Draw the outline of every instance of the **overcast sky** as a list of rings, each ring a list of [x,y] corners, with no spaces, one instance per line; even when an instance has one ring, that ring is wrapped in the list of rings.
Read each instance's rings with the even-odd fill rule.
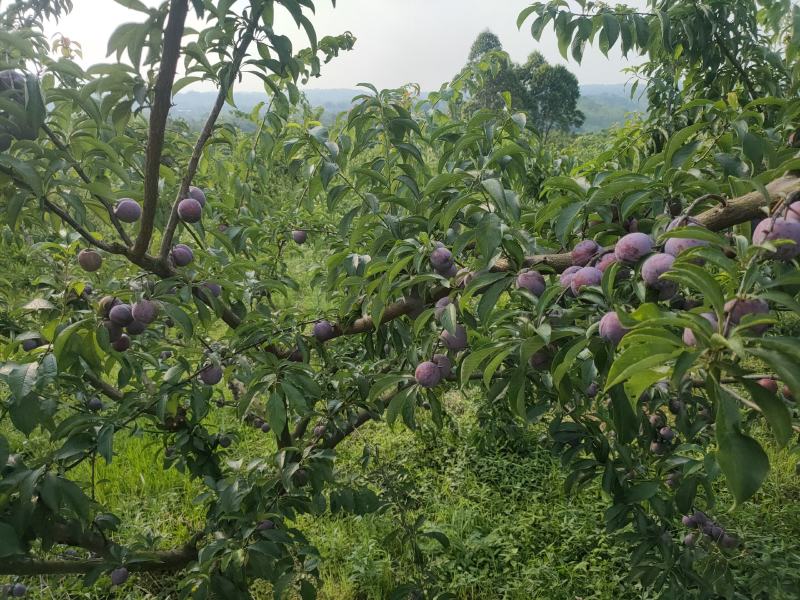
[[[351,88],[360,82],[371,82],[379,88],[397,87],[408,82],[419,83],[424,90],[436,89],[455,74],[465,63],[471,43],[480,32],[488,28],[499,36],[506,50],[515,61],[523,61],[530,52],[539,49],[550,62],[566,64],[583,84],[622,83],[629,79],[622,69],[630,64],[614,51],[607,60],[596,47],[587,50],[582,64],[564,61],[559,54],[554,34],[548,28],[539,43],[533,39],[528,28],[531,21],[519,31],[515,25],[519,12],[529,4],[528,0],[338,0],[336,9],[332,8],[330,0],[317,0],[317,13],[311,18],[319,37],[350,31],[358,38],[354,50],[344,53],[323,68],[322,76],[309,82],[309,88]],[[121,23],[143,20],[142,14],[131,11],[111,0],[74,0],[74,13],[48,29],[51,35],[57,32],[82,43],[85,64],[107,61],[105,54],[109,35]],[[292,38],[296,48],[308,46],[305,34],[297,30],[293,20],[281,9],[275,30]],[[239,90],[261,91],[260,81],[254,78],[243,82]],[[628,0],[628,4],[642,6],[645,0]],[[150,6],[159,5],[158,0],[144,0]]]

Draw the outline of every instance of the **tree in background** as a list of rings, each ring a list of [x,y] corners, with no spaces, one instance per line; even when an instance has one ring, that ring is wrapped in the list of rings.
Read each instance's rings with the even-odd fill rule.
[[[540,52],[534,51],[525,63],[516,67],[515,71],[523,91],[521,107],[527,112],[536,130],[546,137],[553,130],[568,131],[582,125],[584,121],[584,115],[577,107],[580,91],[577,78],[565,66],[548,64]]]
[[[483,108],[498,109],[509,101],[516,108],[525,112],[534,129],[545,137],[553,130],[568,131],[583,124],[584,116],[576,107],[580,93],[577,78],[563,66],[550,65],[538,51],[532,53],[523,65],[514,64],[505,52],[498,37],[489,30],[480,33],[471,46],[468,63],[462,74],[473,79],[469,91],[470,96],[467,106],[469,112]]]

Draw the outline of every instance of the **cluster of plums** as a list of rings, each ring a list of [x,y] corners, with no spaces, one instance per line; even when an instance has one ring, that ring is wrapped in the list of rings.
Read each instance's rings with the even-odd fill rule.
[[[18,583],[3,585],[0,589],[0,597],[24,597],[27,592],[27,588],[22,582],[16,582]]]
[[[662,455],[667,453],[672,444],[676,442],[676,435],[674,430],[667,425],[662,415],[658,414],[654,414],[649,416],[649,421],[655,433],[650,445],[650,451],[658,455]]]
[[[119,352],[123,352],[129,349],[131,345],[131,336],[136,336],[142,334],[150,324],[154,322],[159,312],[158,304],[154,300],[142,299],[132,305],[125,303],[113,296],[104,296],[99,303],[99,311],[113,349]]]
[[[717,523],[712,519],[700,511],[696,511],[691,515],[686,515],[682,517],[682,521],[683,525],[689,528],[697,530],[697,533],[689,533],[684,537],[683,542],[686,546],[693,546],[697,544],[703,534],[704,535],[723,549],[733,549],[737,547],[739,543],[737,539],[729,534]]]
[[[178,203],[177,212],[182,221],[189,223],[195,223],[200,221],[203,208],[206,203],[206,193],[201,189],[191,185],[187,197]],[[130,198],[123,198],[118,201],[114,208],[114,215],[121,223],[135,223],[141,218],[142,208],[138,202]],[[103,261],[102,255],[96,249],[82,249],[78,255],[78,261],[81,268],[88,272],[94,272],[100,269]],[[170,255],[175,266],[184,267],[191,263],[194,257],[191,248],[184,244],[176,244],[172,249]],[[305,236],[305,232],[296,232],[301,233]]]

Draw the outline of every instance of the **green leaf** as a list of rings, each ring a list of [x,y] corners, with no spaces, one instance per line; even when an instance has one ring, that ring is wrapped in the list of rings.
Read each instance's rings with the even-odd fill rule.
[[[272,391],[266,407],[266,419],[276,436],[280,436],[286,425],[287,418],[285,405],[281,396],[277,391]]]
[[[779,447],[784,447],[792,437],[792,422],[791,415],[787,407],[777,394],[771,392],[752,380],[741,379],[740,382],[750,394],[752,399],[759,408],[769,424],[778,443]]]
[[[15,530],[12,526],[6,523],[0,523],[0,558],[2,558],[22,554],[23,551]]]
[[[479,367],[481,363],[498,350],[498,345],[493,345],[487,347],[481,348],[474,351],[463,360],[461,367],[461,384],[466,386],[473,372]]]
[[[738,405],[734,398],[718,385],[716,381],[710,379],[708,387],[710,395],[717,403],[716,436],[718,447],[717,460],[726,479],[727,485],[735,499],[735,505],[742,503],[754,495],[766,477],[770,467],[767,455],[757,441],[741,432]]]

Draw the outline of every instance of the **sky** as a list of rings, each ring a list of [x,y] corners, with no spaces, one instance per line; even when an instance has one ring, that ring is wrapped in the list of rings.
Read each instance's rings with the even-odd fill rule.
[[[587,49],[582,64],[564,60],[558,51],[555,35],[548,28],[538,43],[529,33],[530,21],[519,30],[516,25],[517,15],[531,3],[527,0],[338,0],[335,10],[329,0],[317,0],[316,15],[309,15],[319,37],[351,31],[357,39],[354,50],[344,53],[323,67],[322,76],[308,82],[308,89],[352,88],[360,82],[370,82],[379,88],[393,88],[408,83],[417,83],[425,90],[437,89],[456,74],[465,63],[473,40],[482,31],[488,29],[497,34],[513,60],[522,63],[530,52],[538,50],[552,63],[566,65],[583,84],[625,83],[630,77],[621,70],[631,64],[613,50],[606,59],[596,47]],[[49,34],[61,33],[82,45],[84,65],[110,61],[105,56],[108,37],[122,23],[143,20],[142,15],[122,6],[113,0],[74,0],[74,12],[47,29]],[[290,37],[297,49],[307,46],[307,37],[281,7],[276,16],[276,31]],[[263,91],[260,81],[254,77],[241,82],[238,89],[244,91]],[[627,4],[642,6],[645,0],[628,0]],[[159,5],[158,0],[143,0],[149,6]],[[199,22],[190,20],[189,25],[197,26]]]

